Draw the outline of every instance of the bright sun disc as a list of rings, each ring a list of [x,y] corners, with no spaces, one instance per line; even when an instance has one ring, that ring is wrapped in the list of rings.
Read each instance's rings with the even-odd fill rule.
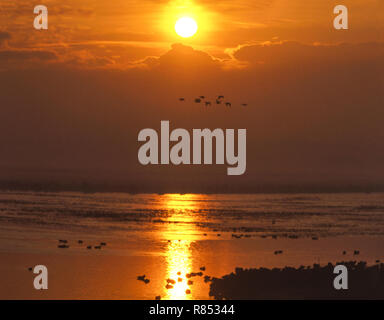
[[[178,35],[182,37],[187,38],[192,36],[196,33],[198,28],[197,24],[195,20],[189,17],[183,17],[178,20],[175,25],[175,30]]]

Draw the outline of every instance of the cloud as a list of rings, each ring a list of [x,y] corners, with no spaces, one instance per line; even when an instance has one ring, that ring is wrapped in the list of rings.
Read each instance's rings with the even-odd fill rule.
[[[87,17],[94,15],[94,11],[95,10],[90,7],[82,7],[67,5],[55,5],[50,8],[49,13],[49,14],[63,16],[61,15],[72,16],[77,15]]]
[[[0,41],[2,41],[10,39],[11,37],[10,33],[4,31],[0,31]]]
[[[7,47],[2,50],[0,48],[0,70],[12,70],[21,69],[38,68],[48,63],[56,62],[58,61],[58,57],[56,53],[52,51],[44,50],[34,50],[18,49],[14,49]]]
[[[378,42],[351,44],[345,43],[334,45],[318,44],[305,44],[297,42],[287,42],[271,43],[269,42],[261,44],[239,46],[233,53],[233,57],[237,60],[247,62],[253,65],[267,64],[291,64],[296,63],[301,64],[322,65],[325,63],[334,63],[336,62],[345,63],[353,61],[370,61],[380,63],[382,65],[384,53],[384,42]]]
[[[81,49],[79,50],[70,50],[67,54],[62,57],[62,61],[59,63],[62,63],[69,67],[84,68],[96,69],[99,68],[104,68],[115,65],[115,60],[107,55],[98,55],[91,51],[86,49]]]
[[[241,0],[239,1],[227,0],[223,0],[219,2],[212,0],[199,0],[195,3],[209,9],[224,13],[229,13],[233,14],[235,12],[242,12],[259,11],[263,11],[271,7],[276,0],[261,0],[256,2],[254,1],[245,1]]]
[[[158,62],[158,66],[163,69],[176,70],[183,70],[192,69],[197,70],[200,72],[205,70],[208,68],[218,68],[220,64],[219,60],[214,58],[208,54],[202,51],[193,49],[192,47],[181,44],[173,44],[171,50],[159,57]]]
[[[57,58],[57,55],[53,52],[49,51],[35,50],[4,50],[0,51],[0,62],[16,60],[21,61],[31,60],[35,60],[44,61],[53,60]]]
[[[9,32],[1,31],[0,32],[0,47],[2,47],[6,42],[7,41],[10,39],[11,39],[11,34]]]

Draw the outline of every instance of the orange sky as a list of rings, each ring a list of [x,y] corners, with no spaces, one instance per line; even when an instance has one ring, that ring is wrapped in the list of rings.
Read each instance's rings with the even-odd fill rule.
[[[263,184],[381,184],[384,178],[384,131],[382,127],[383,112],[384,2],[380,0],[343,0],[349,11],[350,30],[337,31],[333,29],[333,7],[340,2],[325,0],[247,0],[197,1],[123,0],[43,1],[49,11],[49,29],[44,31],[33,30],[33,5],[27,0],[1,0],[0,5],[0,114],[3,124],[0,129],[0,181],[91,181],[98,179],[107,183],[140,181],[143,185],[154,185],[166,178],[169,185],[198,185],[221,181],[240,188]],[[194,167],[144,167],[137,164],[137,132],[146,127],[158,128],[161,120],[171,120],[171,126],[190,128],[248,128],[248,154],[246,175],[229,180],[223,167],[198,168]],[[214,108],[207,110],[189,103],[181,106],[176,100],[183,95],[190,101],[197,95],[213,96],[225,94],[235,106],[246,101],[250,105],[248,109],[233,108],[229,110]],[[185,14],[193,16],[199,24],[199,32],[189,40],[175,35],[173,27],[178,17]]]
[[[68,0],[64,1],[46,0],[43,4],[49,8],[49,30],[45,32],[36,32],[32,29],[33,13],[33,6],[29,0],[2,0],[0,4],[1,29],[12,37],[7,41],[10,48],[47,50],[57,54],[60,61],[76,61],[83,64],[124,68],[133,62],[151,56],[158,56],[167,51],[172,43],[181,42],[219,57],[228,57],[225,53],[232,48],[251,43],[258,43],[268,41],[296,41],[310,43],[364,42],[382,40],[382,32],[384,25],[384,6],[381,0],[344,0],[350,12],[350,30],[346,32],[337,32],[332,28],[333,8],[338,2],[327,0],[290,0],[224,0],[220,1],[200,0],[195,1],[185,0],[166,1],[150,0],[116,0],[112,1],[92,0]],[[191,14],[199,24],[199,33],[190,39],[182,39],[175,34],[173,27],[178,17]]]

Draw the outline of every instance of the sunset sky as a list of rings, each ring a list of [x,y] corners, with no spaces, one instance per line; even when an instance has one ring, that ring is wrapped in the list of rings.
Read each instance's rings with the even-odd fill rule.
[[[384,171],[383,89],[384,83],[384,2],[380,0],[347,0],[339,2],[326,0],[226,0],[216,1],[116,0],[112,1],[96,0],[69,1],[47,0],[36,3],[25,0],[1,0],[0,5],[0,134],[0,180],[66,183],[93,182],[147,186],[177,187],[224,184],[239,189],[260,185],[374,185],[383,183]],[[160,129],[160,120],[170,120],[172,128],[247,128],[247,173],[240,177],[227,177],[224,166],[193,167],[145,167],[138,164],[137,157],[138,146],[137,133],[144,128]],[[201,95],[214,97],[224,94],[235,106],[231,109],[215,106],[208,110],[191,102],[194,97]],[[193,17],[198,25],[198,33],[186,39],[175,34],[174,25],[179,17]],[[38,4],[47,5],[49,13],[49,29],[37,31],[33,27],[33,7]],[[349,8],[349,30],[334,30],[333,25],[333,8],[339,3]],[[178,97],[186,97],[187,103],[179,104]],[[239,106],[244,102],[250,104],[246,109]]]

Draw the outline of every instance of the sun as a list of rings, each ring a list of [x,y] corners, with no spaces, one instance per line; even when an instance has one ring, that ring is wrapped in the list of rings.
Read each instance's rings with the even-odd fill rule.
[[[184,38],[188,38],[192,36],[197,32],[198,28],[198,26],[196,22],[193,18],[187,17],[183,17],[179,19],[178,19],[175,25],[175,30],[178,35]]]

